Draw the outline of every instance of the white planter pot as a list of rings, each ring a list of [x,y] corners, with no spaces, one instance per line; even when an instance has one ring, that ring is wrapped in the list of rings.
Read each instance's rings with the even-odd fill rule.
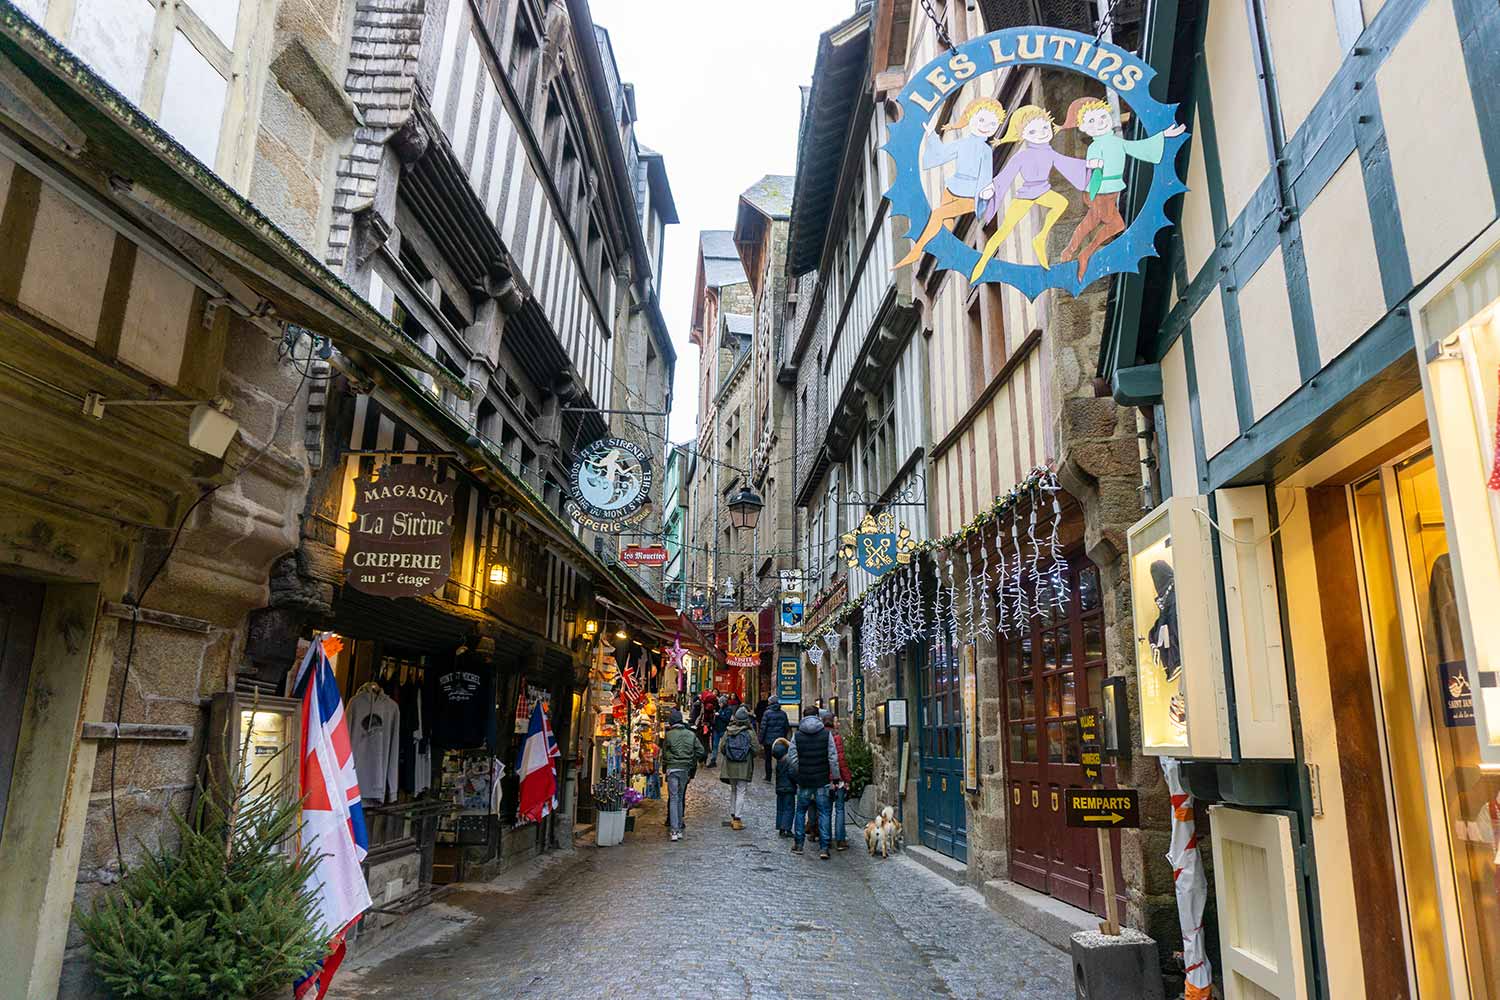
[[[626,811],[622,809],[610,811],[601,810],[597,812],[596,836],[596,845],[600,847],[614,846],[620,844],[624,838]]]

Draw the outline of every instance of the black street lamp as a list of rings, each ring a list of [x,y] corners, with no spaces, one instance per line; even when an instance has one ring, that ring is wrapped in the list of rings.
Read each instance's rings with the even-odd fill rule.
[[[742,487],[728,502],[731,524],[736,529],[755,529],[759,515],[764,506],[763,499],[747,485]]]

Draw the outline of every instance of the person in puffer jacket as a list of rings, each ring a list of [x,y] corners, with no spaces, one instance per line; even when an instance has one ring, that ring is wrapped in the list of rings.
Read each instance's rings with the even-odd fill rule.
[[[779,697],[772,694],[759,722],[759,736],[762,746],[766,748],[765,757],[765,778],[769,781],[772,777],[772,755],[770,749],[775,741],[789,735],[790,723],[787,714],[780,706]]]
[[[802,854],[805,837],[805,818],[808,807],[815,804],[818,814],[818,833],[820,844],[820,858],[826,860],[830,857],[831,823],[830,783],[840,779],[837,746],[814,707],[807,707],[791,742],[787,760],[798,786],[797,800],[794,817],[792,853]]]

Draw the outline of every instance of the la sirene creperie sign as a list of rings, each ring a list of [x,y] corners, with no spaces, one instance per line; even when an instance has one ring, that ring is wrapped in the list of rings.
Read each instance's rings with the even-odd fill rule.
[[[451,534],[454,500],[451,484],[436,481],[434,468],[415,464],[388,465],[368,477],[356,478],[353,517],[345,560],[346,583],[363,592],[382,597],[417,597],[436,593],[449,578],[451,569]]]

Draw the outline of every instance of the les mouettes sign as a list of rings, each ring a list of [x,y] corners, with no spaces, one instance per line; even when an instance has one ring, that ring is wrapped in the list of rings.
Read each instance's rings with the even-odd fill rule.
[[[570,471],[570,495],[566,505],[567,512],[575,521],[595,531],[615,533],[641,522],[648,516],[650,491],[653,481],[652,461],[648,451],[633,442],[617,438],[602,438],[582,447]]]
[[[450,578],[451,534],[454,500],[451,484],[436,482],[434,469],[423,464],[387,465],[371,476],[357,478],[349,542],[344,563],[347,584],[358,590],[382,597],[414,597],[434,594]]]

